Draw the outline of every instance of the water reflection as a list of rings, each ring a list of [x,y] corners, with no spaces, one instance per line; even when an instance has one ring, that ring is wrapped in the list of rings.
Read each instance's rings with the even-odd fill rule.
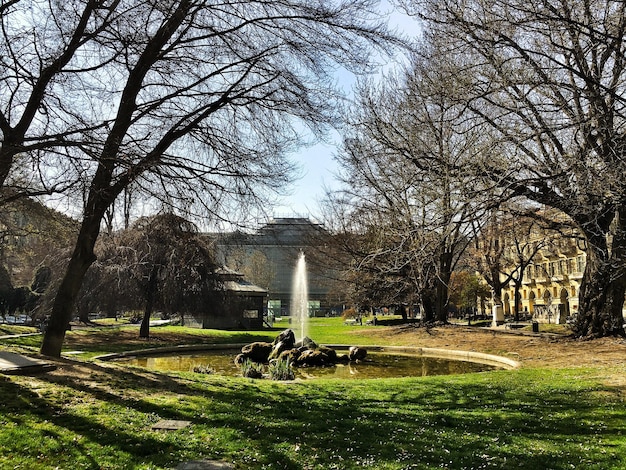
[[[363,379],[443,375],[469,373],[495,370],[496,366],[444,358],[429,357],[404,354],[392,354],[381,352],[369,352],[366,362],[343,364],[327,367],[306,367],[296,368],[296,378],[305,379],[326,378],[349,379]],[[239,350],[220,350],[170,355],[128,358],[119,361],[128,364],[161,371],[190,371],[197,366],[207,366],[214,370],[217,374],[229,376],[240,376],[241,372],[239,367],[234,364],[233,359]]]

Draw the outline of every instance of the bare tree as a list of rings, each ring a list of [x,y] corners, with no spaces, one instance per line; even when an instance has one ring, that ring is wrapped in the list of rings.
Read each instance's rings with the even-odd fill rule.
[[[212,214],[234,207],[233,203],[263,197],[262,188],[279,190],[290,174],[291,164],[285,153],[299,145],[302,125],[318,132],[333,121],[332,71],[339,64],[352,70],[364,70],[371,45],[387,46],[392,38],[373,20],[371,0],[351,0],[323,3],[270,1],[214,4],[205,0],[129,1],[117,5],[118,15],[104,27],[96,54],[112,58],[109,63],[82,80],[91,100],[78,103],[81,120],[93,123],[93,132],[85,133],[80,148],[80,170],[88,182],[80,233],[65,276],[59,288],[40,352],[58,357],[80,284],[94,257],[93,249],[105,212],[131,183],[136,193],[150,194],[169,206],[190,207],[197,203]]]
[[[66,191],[77,184],[74,171],[70,171],[72,160],[66,158],[85,133],[95,132],[102,122],[85,122],[74,107],[80,96],[88,99],[82,86],[82,77],[91,74],[115,58],[122,50],[112,48],[102,49],[97,43],[110,25],[122,11],[119,0],[78,0],[66,2],[24,0],[4,1],[0,6],[0,137],[0,186],[3,200],[11,200],[28,195],[40,195]]]
[[[428,319],[447,320],[449,280],[456,264],[469,242],[470,222],[481,212],[480,195],[475,181],[457,170],[473,157],[475,137],[471,129],[464,128],[457,104],[448,98],[447,82],[437,69],[428,69],[428,63],[416,57],[410,71],[405,71],[403,78],[386,77],[386,86],[377,91],[371,84],[362,88],[357,110],[350,120],[351,130],[345,141],[343,154],[339,158],[344,170],[343,180],[351,200],[358,208],[359,218],[381,226],[377,233],[385,233],[384,244],[367,256],[377,262],[378,253],[389,257],[389,248],[394,245],[396,277],[413,279],[416,284],[414,290]]]
[[[266,255],[261,250],[247,250],[244,248],[237,248],[229,253],[226,260],[227,266],[244,275],[246,280],[268,290],[276,275],[276,274]]]
[[[623,177],[625,170],[626,88],[626,3],[602,0],[552,2],[547,0],[474,0],[467,2],[452,0],[417,0],[404,2],[408,9],[423,18],[431,36],[457,67],[461,92],[456,95],[467,108],[467,116],[497,139],[476,162],[477,174],[487,177],[513,197],[521,197],[561,210],[573,220],[587,240],[587,263],[580,292],[580,314],[575,328],[577,336],[588,337],[624,334],[622,311],[626,286],[626,182]]]
[[[398,224],[391,223],[390,216],[378,219],[381,214],[367,210],[363,211],[346,209],[346,205],[340,208],[335,201],[333,209],[346,211],[339,218],[335,217],[334,234],[332,240],[333,251],[324,250],[328,259],[335,265],[338,273],[343,273],[335,279],[342,291],[342,297],[360,309],[385,306],[395,307],[420,303],[419,296],[427,290],[423,283],[424,279],[417,270],[424,270],[423,262],[426,258],[415,256],[420,250],[411,242],[415,240],[410,233],[402,233],[402,240],[396,231]]]

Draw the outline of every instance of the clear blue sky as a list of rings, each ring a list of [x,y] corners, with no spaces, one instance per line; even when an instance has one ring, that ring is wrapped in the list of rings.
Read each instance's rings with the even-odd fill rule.
[[[282,202],[273,209],[273,216],[312,215],[319,215],[319,203],[323,197],[325,187],[331,187],[335,185],[334,174],[336,166],[333,158],[341,138],[337,135],[335,144],[318,144],[302,150],[292,158],[301,168],[302,178],[295,182],[291,189],[290,194],[282,198]]]
[[[293,156],[293,160],[301,167],[303,177],[294,183],[289,195],[284,196],[279,204],[274,207],[273,212],[274,216],[310,215],[315,217],[320,215],[319,203],[324,196],[324,188],[329,187],[338,187],[334,177],[337,167],[334,158],[342,137],[335,133],[331,144],[319,144],[303,149]],[[389,18],[389,23],[392,28],[396,28],[405,34],[415,36],[418,29],[416,21],[398,12],[393,12],[393,7],[386,1],[382,1],[381,6],[381,11],[392,12]],[[354,78],[346,77],[338,77],[339,83],[349,95],[354,82]]]

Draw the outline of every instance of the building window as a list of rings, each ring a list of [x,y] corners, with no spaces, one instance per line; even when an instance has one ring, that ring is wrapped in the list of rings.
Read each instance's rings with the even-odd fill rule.
[[[576,268],[578,273],[582,273],[584,270],[584,260],[582,255],[581,255],[576,258]]]
[[[259,317],[259,312],[256,310],[244,310],[243,313],[243,318],[252,319],[258,319]]]

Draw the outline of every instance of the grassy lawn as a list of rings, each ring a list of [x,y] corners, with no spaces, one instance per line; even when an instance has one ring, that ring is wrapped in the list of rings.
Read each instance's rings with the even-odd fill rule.
[[[322,380],[288,383],[188,373],[160,373],[89,360],[95,353],[194,342],[234,343],[273,338],[276,332],[226,332],[190,330],[178,327],[160,327],[152,331],[157,339],[140,342],[134,325],[69,331],[66,351],[81,350],[78,363],[68,363],[55,372],[31,377],[0,377],[0,392],[4,406],[0,407],[0,468],[49,469],[167,469],[187,460],[214,459],[232,462],[240,469],[419,469],[442,468],[465,469],[626,469],[626,408],[622,389],[595,378],[611,373],[590,368],[545,369],[537,368],[464,375],[359,381]],[[340,319],[314,319],[311,336],[321,343],[367,344],[380,343],[382,338],[369,335],[375,328],[345,326]],[[162,419],[188,420],[192,425],[179,431],[154,431],[150,427]],[[37,347],[37,337],[1,342],[4,348],[23,351]]]
[[[27,326],[8,324],[0,324],[0,336],[11,335],[24,334],[28,334],[37,333],[38,331],[36,328]]]

